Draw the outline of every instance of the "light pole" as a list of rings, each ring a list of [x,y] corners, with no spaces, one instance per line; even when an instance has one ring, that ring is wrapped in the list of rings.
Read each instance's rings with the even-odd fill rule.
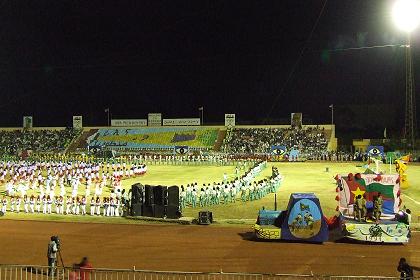
[[[199,107],[198,110],[199,110],[201,114],[200,115],[201,121],[201,125],[204,125],[204,107],[202,106],[203,107]]]
[[[397,0],[393,6],[392,15],[394,22],[398,28],[407,34],[407,38],[405,58],[406,66],[406,76],[405,99],[405,122],[404,137],[407,142],[407,146],[409,150],[414,151],[415,149],[416,133],[416,102],[414,84],[413,66],[411,48],[411,39],[410,41],[411,34],[417,27],[420,23],[420,0]]]
[[[331,125],[335,124],[334,123],[334,106],[332,103],[329,107],[331,110]]]
[[[107,126],[110,126],[110,110],[111,109],[107,108],[105,109],[105,113],[107,113]]]

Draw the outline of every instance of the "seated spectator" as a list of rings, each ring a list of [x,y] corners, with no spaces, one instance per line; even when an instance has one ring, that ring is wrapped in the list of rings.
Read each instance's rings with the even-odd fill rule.
[[[270,153],[271,146],[276,145],[283,145],[289,150],[294,149],[298,149],[301,155],[307,158],[313,157],[326,151],[328,142],[326,138],[324,129],[319,127],[299,128],[293,128],[236,128],[228,131],[222,148],[224,152],[236,154],[266,154]]]
[[[67,128],[62,130],[30,130],[0,131],[0,151],[4,154],[11,155],[15,155],[24,151],[31,150],[35,152],[63,152],[71,142],[81,131],[71,128]]]

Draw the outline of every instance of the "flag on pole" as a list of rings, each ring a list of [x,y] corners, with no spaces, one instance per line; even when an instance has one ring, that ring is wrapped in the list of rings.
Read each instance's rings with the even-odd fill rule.
[[[203,107],[199,107],[198,110],[201,111],[203,110]]]

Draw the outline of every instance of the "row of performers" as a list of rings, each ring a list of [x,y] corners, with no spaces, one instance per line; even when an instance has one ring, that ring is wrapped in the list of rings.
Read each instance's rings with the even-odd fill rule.
[[[7,197],[3,197],[1,203],[1,210],[3,213],[12,212],[20,213],[22,211],[21,207],[23,201],[23,212],[28,213],[34,213],[53,214],[53,205],[55,208],[55,213],[60,214],[87,215],[87,207],[89,207],[90,215],[95,216],[121,216],[123,211],[122,210],[124,206],[121,199],[117,197],[103,197],[102,201],[99,197],[92,197],[89,204],[88,204],[85,196],[79,197],[72,197],[68,196],[64,201],[64,196],[49,197],[51,196],[36,197],[32,195],[30,198],[26,196],[22,199],[18,196],[14,197],[10,197],[9,202]],[[11,207],[7,207],[9,203]]]

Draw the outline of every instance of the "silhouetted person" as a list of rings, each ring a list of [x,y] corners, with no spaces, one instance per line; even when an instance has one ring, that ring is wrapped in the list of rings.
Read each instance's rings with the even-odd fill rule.
[[[407,262],[405,258],[400,258],[399,264],[397,268],[397,269],[400,273],[400,279],[403,280],[413,279],[414,276],[413,271],[414,270],[419,271],[420,269],[420,268],[412,266],[410,266]]]

